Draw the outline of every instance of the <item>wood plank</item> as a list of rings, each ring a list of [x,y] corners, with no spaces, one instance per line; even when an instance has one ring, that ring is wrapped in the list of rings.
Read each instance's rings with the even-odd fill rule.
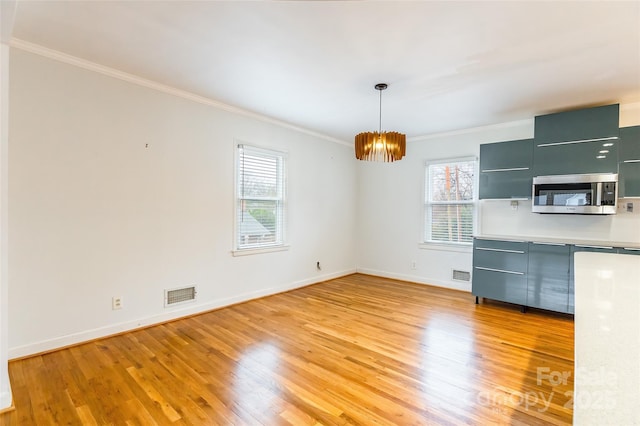
[[[0,414],[0,425],[61,424],[120,424],[135,425],[244,424],[345,425],[370,424],[480,424],[565,425],[573,422],[569,394],[573,387],[573,318],[531,309],[526,315],[513,306],[490,301],[475,306],[473,296],[467,293],[360,274],[349,276],[159,325],[11,362],[9,368],[14,394],[15,411]],[[568,372],[567,382],[553,384],[543,372]]]

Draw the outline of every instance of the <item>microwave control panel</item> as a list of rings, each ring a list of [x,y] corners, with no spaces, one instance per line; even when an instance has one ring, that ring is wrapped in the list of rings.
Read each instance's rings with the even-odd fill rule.
[[[601,201],[601,205],[606,206],[614,206],[616,203],[616,182],[603,182],[602,185]]]

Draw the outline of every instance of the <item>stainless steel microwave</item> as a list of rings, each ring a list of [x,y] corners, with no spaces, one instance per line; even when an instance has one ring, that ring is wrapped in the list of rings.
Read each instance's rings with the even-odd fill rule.
[[[532,211],[536,213],[577,214],[616,214],[618,191],[618,174],[580,174],[573,175],[538,176],[533,178]]]

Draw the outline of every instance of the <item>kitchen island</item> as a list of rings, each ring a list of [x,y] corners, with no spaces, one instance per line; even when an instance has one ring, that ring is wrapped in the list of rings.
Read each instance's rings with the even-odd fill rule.
[[[583,252],[575,253],[575,332],[574,425],[640,425],[638,406],[640,399],[640,256],[634,255]]]

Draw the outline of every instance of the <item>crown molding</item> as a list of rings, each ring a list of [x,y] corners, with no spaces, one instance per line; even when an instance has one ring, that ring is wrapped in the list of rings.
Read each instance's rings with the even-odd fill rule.
[[[134,84],[164,93],[233,113],[299,132],[345,146],[352,146],[352,144],[336,138],[285,122],[274,118],[236,107],[199,95],[167,85],[163,84],[96,63],[36,44],[12,37],[9,45],[12,47],[81,68]]]

